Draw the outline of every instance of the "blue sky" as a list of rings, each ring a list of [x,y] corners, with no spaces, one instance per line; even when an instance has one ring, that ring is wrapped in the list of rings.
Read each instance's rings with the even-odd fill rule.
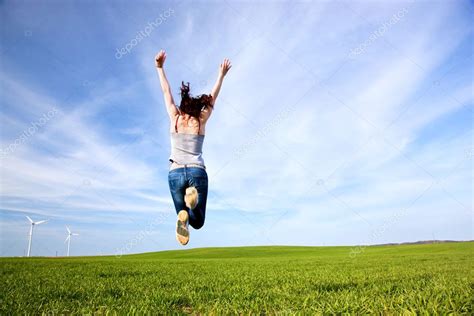
[[[438,239],[473,240],[472,180],[473,154],[473,37],[472,18],[474,7],[470,1],[291,1],[216,1],[124,2],[52,1],[32,2],[4,1],[0,6],[2,24],[1,61],[1,233],[1,256],[22,256],[26,250],[29,225],[25,214],[36,220],[50,219],[35,230],[32,255],[54,256],[66,253],[66,225],[79,234],[71,243],[71,255],[119,254],[182,248],[174,237],[175,214],[168,188],[169,126],[153,58],[161,48],[167,52],[165,68],[176,103],[181,81],[190,82],[192,94],[210,93],[217,76],[219,63],[229,57],[233,65],[226,78],[206,131],[204,155],[210,182],[206,223],[202,230],[192,231],[189,247],[249,245],[351,245]]]

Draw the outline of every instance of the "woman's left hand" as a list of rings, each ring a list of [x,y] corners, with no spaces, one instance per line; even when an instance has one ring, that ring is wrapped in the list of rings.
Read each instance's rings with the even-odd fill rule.
[[[166,52],[164,50],[160,50],[160,51],[155,57],[155,64],[157,68],[162,68],[166,58]]]

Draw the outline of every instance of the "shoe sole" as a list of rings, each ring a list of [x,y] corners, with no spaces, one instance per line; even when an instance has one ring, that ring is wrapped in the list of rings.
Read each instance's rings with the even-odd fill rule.
[[[189,242],[189,231],[187,223],[188,223],[189,217],[188,212],[184,210],[183,210],[178,213],[178,217],[176,227],[176,236],[177,240],[180,244],[185,245]]]
[[[185,196],[184,198],[186,206],[191,210],[195,208],[198,203],[198,193],[196,188],[194,187],[187,187],[186,190]]]

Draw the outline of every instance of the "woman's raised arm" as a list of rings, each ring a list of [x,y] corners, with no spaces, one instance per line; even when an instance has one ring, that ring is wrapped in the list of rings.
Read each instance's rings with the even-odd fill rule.
[[[216,100],[221,88],[223,81],[224,78],[228,71],[231,67],[230,60],[226,58],[225,58],[223,62],[220,66],[218,77],[216,82],[213,88],[211,93],[212,99],[212,105],[214,106]]]
[[[164,71],[163,66],[166,58],[166,54],[163,50],[159,50],[161,51],[155,56],[155,63],[160,81],[161,88],[164,95],[164,99],[167,111],[170,117],[174,117],[178,112],[177,108],[172,95],[170,86]]]

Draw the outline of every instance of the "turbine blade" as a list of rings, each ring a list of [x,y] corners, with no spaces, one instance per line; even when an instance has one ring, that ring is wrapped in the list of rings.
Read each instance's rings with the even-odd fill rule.
[[[31,223],[33,223],[33,220],[28,216],[26,216],[27,218],[30,222]]]
[[[80,234],[78,233],[72,233],[72,235],[77,236]]]
[[[46,222],[49,220],[44,220],[36,222],[35,221],[35,225],[38,225]]]
[[[68,227],[67,225],[66,228],[69,234],[71,234],[71,232],[69,228]]]
[[[70,239],[70,235],[68,235],[64,243],[65,243]]]

